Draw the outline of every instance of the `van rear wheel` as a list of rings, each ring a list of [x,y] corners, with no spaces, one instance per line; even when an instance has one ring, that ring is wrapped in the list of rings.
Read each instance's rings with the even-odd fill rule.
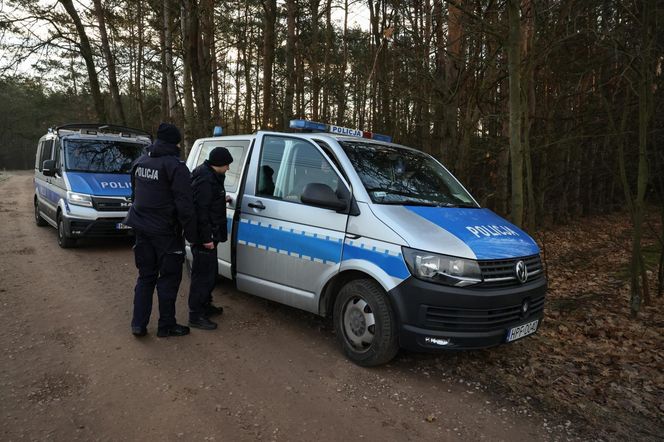
[[[357,279],[349,282],[343,286],[335,301],[334,316],[335,332],[346,356],[355,363],[362,366],[376,366],[389,362],[397,353],[399,348],[395,315],[391,307],[384,290],[374,281],[367,279]]]
[[[70,237],[66,231],[66,229],[63,217],[59,214],[57,218],[58,236],[58,243],[61,248],[73,248],[76,244],[76,240]]]
[[[34,210],[35,222],[37,226],[42,227],[47,226],[48,224],[42,217],[39,212],[39,203],[37,198],[35,198],[34,203]]]

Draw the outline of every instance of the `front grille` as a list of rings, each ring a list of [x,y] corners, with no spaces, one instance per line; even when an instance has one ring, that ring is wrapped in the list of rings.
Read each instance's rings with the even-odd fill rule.
[[[545,297],[541,296],[533,299],[527,297],[529,308],[526,314],[522,314],[523,303],[505,307],[490,309],[448,308],[421,305],[425,328],[459,332],[488,332],[503,329],[508,325],[540,316],[543,310]]]
[[[109,197],[93,197],[93,204],[94,208],[98,211],[127,211],[131,205],[128,198],[120,197],[113,198]]]
[[[516,278],[515,266],[518,261],[524,261],[528,272],[528,278],[526,282],[532,282],[543,278],[544,274],[541,259],[539,255],[531,255],[533,256],[500,260],[482,261],[478,261],[482,274],[483,282],[472,287],[475,288],[491,288],[515,286],[522,285]]]
[[[107,219],[92,221],[72,221],[70,224],[70,231],[76,236],[126,236],[133,230],[129,229],[116,229],[117,224],[122,222],[123,218],[109,218]]]

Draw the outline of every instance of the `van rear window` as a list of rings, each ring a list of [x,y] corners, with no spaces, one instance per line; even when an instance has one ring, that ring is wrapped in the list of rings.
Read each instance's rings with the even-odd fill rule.
[[[74,171],[96,173],[130,173],[132,164],[137,158],[141,156],[147,146],[142,144],[112,141],[94,140],[66,140],[64,144],[65,148],[65,168],[69,171]]]

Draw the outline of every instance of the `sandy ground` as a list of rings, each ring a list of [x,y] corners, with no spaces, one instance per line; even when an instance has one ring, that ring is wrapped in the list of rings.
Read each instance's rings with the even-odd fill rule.
[[[195,330],[187,337],[157,339],[155,311],[145,339],[135,339],[130,333],[132,294],[136,275],[130,241],[89,241],[74,249],[59,249],[54,228],[35,226],[32,205],[33,192],[31,172],[0,175],[0,310],[0,352],[0,440],[318,440],[499,440],[522,441],[568,439],[566,431],[555,431],[537,410],[516,410],[487,389],[450,374],[445,358],[401,353],[391,365],[367,370],[348,362],[339,351],[329,321],[236,291],[230,281],[218,284],[214,299],[226,309],[215,332]],[[178,298],[177,317],[185,324],[188,278],[185,274]],[[429,372],[418,367],[422,363],[431,364],[440,368]]]

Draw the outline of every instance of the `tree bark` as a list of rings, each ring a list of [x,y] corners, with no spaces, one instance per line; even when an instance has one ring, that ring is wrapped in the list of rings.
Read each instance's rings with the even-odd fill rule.
[[[184,119],[179,101],[176,94],[176,85],[174,71],[172,37],[172,30],[173,22],[171,16],[171,6],[169,0],[164,0],[163,5],[164,53],[166,80],[167,85],[168,107],[168,119],[176,124],[182,124]]]
[[[107,64],[110,93],[113,105],[113,117],[123,125],[127,125],[117,81],[115,59],[111,50],[105,23],[105,15],[101,0],[93,0],[95,15],[97,19],[100,33],[102,51]]]
[[[523,155],[521,139],[521,121],[522,117],[521,98],[520,50],[521,44],[520,0],[508,0],[509,37],[507,46],[508,58],[509,84],[509,124],[511,168],[511,221],[518,226],[523,226]]]
[[[274,119],[272,109],[272,79],[274,58],[275,38],[275,27],[277,11],[277,7],[276,0],[263,0],[263,6],[265,15],[263,43],[263,96],[262,127],[265,128],[271,127],[271,123]]]
[[[100,122],[105,122],[106,118],[106,114],[99,83],[97,72],[95,67],[91,45],[79,15],[73,4],[72,0],[59,0],[64,7],[74,24],[79,37],[80,42],[78,43],[81,55],[84,59],[88,75],[90,86],[90,90],[93,100],[97,117]]]
[[[297,0],[287,0],[286,4],[287,14],[287,37],[285,54],[286,68],[286,86],[284,96],[283,114],[282,119],[282,127],[286,130],[288,127],[293,115],[293,104],[295,84],[296,78],[294,53],[295,49],[295,40],[296,36],[295,32],[296,20]]]

